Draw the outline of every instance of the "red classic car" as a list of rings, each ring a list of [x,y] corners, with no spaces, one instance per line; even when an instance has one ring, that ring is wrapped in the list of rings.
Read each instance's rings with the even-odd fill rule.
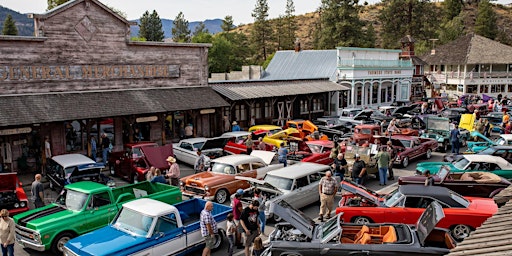
[[[348,181],[342,181],[342,189],[349,193],[344,193],[335,214],[343,213],[342,218],[344,222],[353,222],[362,224],[371,223],[381,223],[388,222],[410,224],[415,224],[422,213],[429,204],[435,201],[441,204],[445,213],[446,217],[440,221],[436,227],[450,229],[457,240],[461,240],[468,236],[472,230],[477,228],[489,217],[496,213],[498,208],[492,199],[471,197],[463,197],[456,193],[444,187],[434,186],[414,185],[400,186],[395,191],[386,196],[378,194],[364,187]]]
[[[266,136],[269,131],[265,130],[257,130],[253,132],[244,131],[226,132],[219,137],[224,138],[228,138],[227,142],[223,149],[224,149],[225,153],[230,154],[247,154],[247,149],[245,142],[249,134],[251,134],[255,147],[254,149],[258,149],[257,147],[259,143],[259,138]],[[273,145],[266,145],[265,150],[268,151],[272,151],[274,147]]]
[[[309,162],[328,165],[332,163],[333,159],[329,157],[331,152],[331,150],[334,146],[334,141],[318,140],[316,141],[298,142],[298,144],[305,144],[307,147],[293,147],[294,142],[290,144],[290,148],[297,148],[297,151],[293,151],[288,154],[288,160],[305,162]]]
[[[366,143],[375,143],[375,139],[380,138],[380,135],[387,135],[386,133],[382,134],[381,130],[381,126],[376,124],[361,124],[363,125],[358,125],[354,127],[354,131],[352,136],[353,142],[359,145],[362,145]],[[408,128],[400,128],[400,134],[404,135],[417,136],[419,135],[419,131],[414,129]]]
[[[167,157],[173,155],[173,149],[171,144],[160,146],[153,142],[139,142],[135,143],[129,143],[124,145],[124,150],[122,151],[112,152],[109,157],[109,168],[111,175],[115,175],[123,178],[133,183],[146,180],[145,176],[150,167],[153,166],[162,170],[163,171],[168,169],[168,165],[166,161]]]
[[[392,144],[397,152],[397,156],[395,160],[394,164],[402,165],[404,168],[408,166],[411,159],[419,158],[424,156],[428,159],[430,159],[433,151],[435,151],[438,147],[438,142],[434,139],[424,138],[412,136],[400,135],[392,135],[391,138]],[[384,146],[389,139],[389,137],[381,137],[381,142]]]
[[[27,196],[22,187],[22,184],[19,180],[16,173],[0,173],[0,209],[7,209],[11,216],[20,213],[24,212],[29,210]]]
[[[450,170],[447,166],[443,166],[437,174],[432,176],[434,179],[434,185],[448,188],[464,196],[484,197],[491,198],[507,187],[512,184],[510,181],[493,173],[487,172],[450,172]],[[426,177],[423,175],[416,175],[414,176],[405,176],[399,177],[398,182],[401,185],[411,185],[409,184],[424,185]]]

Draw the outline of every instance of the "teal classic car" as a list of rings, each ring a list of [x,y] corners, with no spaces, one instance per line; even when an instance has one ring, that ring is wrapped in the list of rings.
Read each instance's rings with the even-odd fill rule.
[[[450,124],[450,119],[441,117],[433,116],[425,116],[423,120],[425,121],[426,127],[425,131],[421,135],[421,137],[435,139],[439,145],[438,149],[442,152],[447,152],[451,145],[449,139],[450,135],[450,131],[454,128],[453,124]],[[469,131],[464,129],[460,129],[461,139],[461,146],[466,146],[469,136]]]
[[[512,134],[501,134],[497,139],[493,140],[492,140],[488,138],[482,134],[476,131],[472,131],[474,132],[471,132],[471,138],[473,138],[473,141],[468,141],[467,146],[468,146],[467,153],[477,153],[481,151],[489,146],[494,146],[498,145],[503,146],[511,146],[512,144]]]
[[[460,159],[451,163],[443,162],[422,162],[417,164],[416,173],[422,175],[428,170],[433,175],[438,173],[441,167],[445,166],[449,168],[451,172],[459,173],[460,172],[468,172],[473,171],[486,172],[490,172],[502,177],[509,179],[512,179],[512,165],[506,160],[499,156],[485,155],[478,155],[465,155]]]

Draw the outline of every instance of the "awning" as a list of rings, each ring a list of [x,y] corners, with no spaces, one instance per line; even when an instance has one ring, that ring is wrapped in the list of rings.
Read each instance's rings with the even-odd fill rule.
[[[283,81],[265,81],[257,80],[256,82],[252,81],[243,82],[215,83],[209,83],[215,91],[233,101],[239,100],[263,98],[297,95],[320,93],[338,91],[349,90],[349,88],[347,87],[328,80],[305,80],[289,81],[291,80]]]
[[[69,92],[4,96],[0,96],[0,126],[8,126],[26,124],[95,118],[154,113],[163,113],[171,111],[211,108],[230,106],[227,102],[210,87],[190,87],[188,88],[169,88],[147,89],[102,91],[86,92]]]

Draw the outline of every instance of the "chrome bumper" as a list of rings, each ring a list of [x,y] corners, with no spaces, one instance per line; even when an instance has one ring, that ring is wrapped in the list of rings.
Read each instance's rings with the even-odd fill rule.
[[[41,244],[37,244],[30,241],[25,240],[25,238],[17,234],[16,233],[15,241],[22,247],[32,249],[37,251],[41,251],[41,252],[45,251],[45,245]]]

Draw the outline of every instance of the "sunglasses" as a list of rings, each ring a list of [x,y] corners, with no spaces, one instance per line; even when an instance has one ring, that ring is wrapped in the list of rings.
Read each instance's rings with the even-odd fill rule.
[[[9,216],[0,216],[3,218],[7,218]]]

